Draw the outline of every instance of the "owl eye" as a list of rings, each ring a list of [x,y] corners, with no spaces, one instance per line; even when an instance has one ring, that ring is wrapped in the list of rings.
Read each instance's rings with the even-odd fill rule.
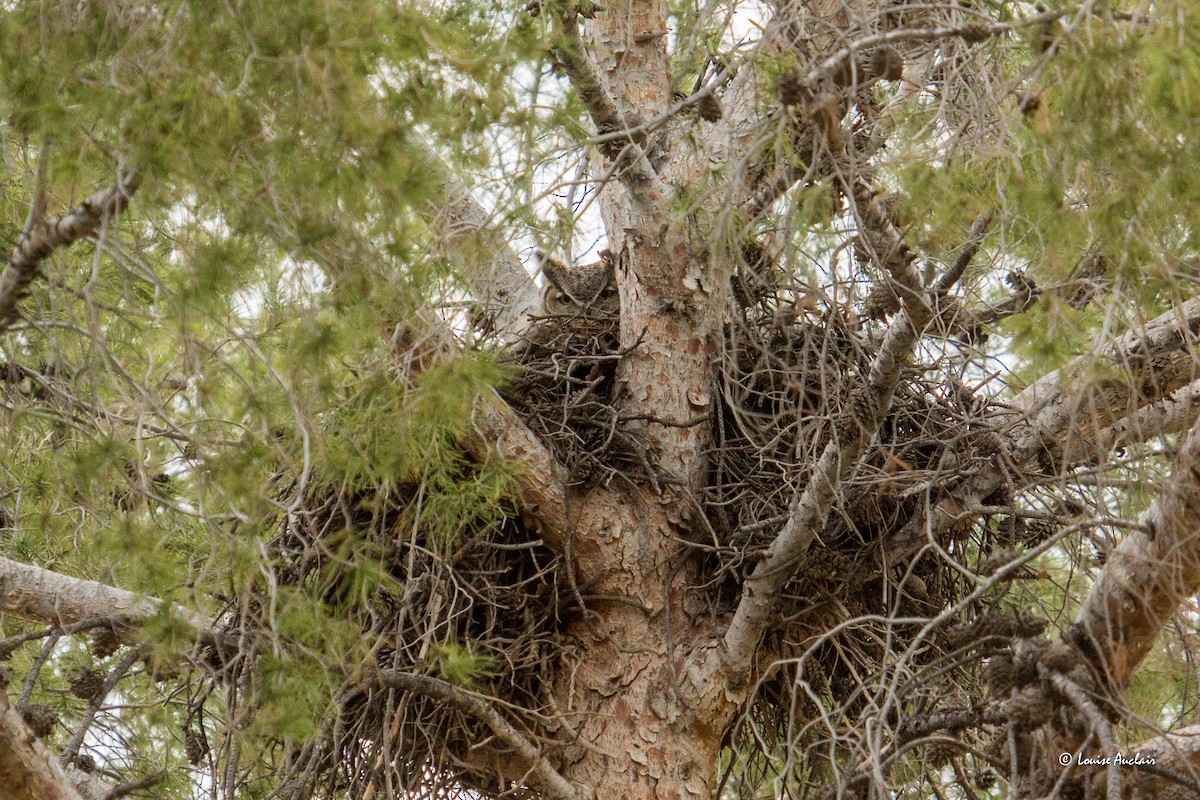
[[[569,313],[573,305],[569,297],[555,286],[548,283],[543,292],[543,309],[545,313],[552,314],[560,314]]]

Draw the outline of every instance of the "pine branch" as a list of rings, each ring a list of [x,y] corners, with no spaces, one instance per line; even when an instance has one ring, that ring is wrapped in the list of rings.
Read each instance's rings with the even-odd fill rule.
[[[666,194],[666,190],[650,162],[642,145],[647,127],[640,119],[631,119],[622,113],[600,74],[587,55],[586,48],[579,31],[576,11],[570,3],[565,3],[551,14],[562,45],[555,47],[555,55],[596,127],[598,135],[596,140],[603,155],[618,166],[617,177],[642,208],[655,208]]]
[[[780,592],[794,574],[796,566],[824,526],[842,483],[854,474],[861,457],[888,411],[904,365],[910,357],[919,334],[929,323],[933,315],[920,279],[912,265],[914,258],[884,212],[874,202],[863,203],[862,218],[863,234],[875,260],[900,289],[903,310],[893,321],[871,366],[865,388],[855,397],[790,512],[790,516],[743,587],[742,597],[725,634],[722,667],[727,685],[736,691],[746,686],[757,645],[777,609]]]
[[[516,471],[521,495],[521,512],[535,527],[545,543],[553,549],[561,551],[566,527],[566,470],[510,406],[492,389],[479,396],[473,414],[473,426],[460,440],[461,446],[480,461],[498,455]],[[396,327],[391,343],[397,357],[405,361],[406,372],[413,373],[428,369],[436,363],[453,358],[458,352],[452,331],[440,317],[429,314],[421,316],[422,331],[414,331],[412,326],[401,324]]]
[[[1200,381],[1189,385],[1149,405],[1103,429],[1092,438],[1079,431],[1065,447],[1064,463],[1072,467],[1100,463],[1109,453],[1155,438],[1183,432],[1192,427],[1200,416]]]
[[[113,587],[97,582],[69,576],[0,557],[0,612],[51,625],[67,625],[89,619],[104,618],[113,622],[118,640],[126,645],[138,640],[135,624],[161,614],[163,601]],[[176,604],[171,610],[175,618],[193,627],[202,640],[216,644],[219,638],[213,620]]]
[[[91,196],[76,209],[52,221],[46,219],[47,192],[45,156],[39,162],[33,201],[25,228],[0,277],[0,333],[6,331],[17,318],[17,305],[31,283],[39,273],[41,264],[50,254],[79,240],[94,238],[101,228],[123,211],[141,182],[141,172],[135,169],[122,174],[114,185]]]
[[[1065,15],[1066,11],[1052,11],[1010,23],[966,23],[961,25],[918,28],[902,28],[863,37],[852,42],[826,58],[810,69],[800,80],[803,86],[813,89],[823,80],[843,72],[859,53],[872,48],[898,44],[911,44],[957,38],[970,43],[976,43],[992,37],[1007,34],[1024,27],[1058,19]]]
[[[1088,722],[1091,730],[1100,741],[1102,750],[1109,761],[1106,770],[1106,800],[1122,800],[1122,784],[1120,776],[1120,764],[1115,760],[1119,752],[1114,736],[1112,723],[1092,700],[1084,689],[1061,673],[1039,669],[1043,678],[1049,681],[1076,709]]]
[[[553,455],[509,405],[493,391],[488,391],[478,401],[474,414],[474,430],[463,439],[462,445],[477,458],[484,458],[495,452],[516,469],[521,493],[522,513],[533,523],[544,542],[555,551],[561,552],[567,524],[566,517],[566,471]]]
[[[866,36],[851,42],[811,67],[802,75],[794,75],[796,88],[810,93],[832,77],[846,73],[860,54],[871,49],[903,44],[913,44],[951,39],[960,39],[972,43],[1013,32],[1027,26],[1037,25],[1061,18],[1066,11],[1053,11],[1009,23],[968,23],[960,25],[916,28],[903,28]],[[757,218],[788,192],[802,178],[809,174],[811,165],[793,165],[740,203],[741,209],[752,218]],[[825,173],[834,164],[821,165],[820,172]],[[870,153],[859,153],[860,158],[866,160]],[[874,149],[883,145],[880,141]]]
[[[1194,353],[1200,333],[1200,298],[1194,298],[1099,349],[1096,353],[1082,355],[1030,385],[1011,404],[1024,413],[1024,419],[1013,425],[1008,456],[1011,462],[1021,466],[1043,463],[1062,469],[1068,465],[1067,454],[1080,451],[1081,430],[1101,432],[1196,380]],[[931,537],[937,539],[952,527],[964,524],[963,509],[981,506],[981,499],[1007,484],[1011,477],[1005,466],[996,463],[975,473],[941,498],[924,514],[917,513],[901,530],[885,540],[867,560],[871,563],[902,563]],[[1121,376],[1096,381],[1088,379],[1098,368]]]
[[[491,317],[494,326],[501,334],[516,335],[528,326],[530,314],[540,310],[540,291],[509,244],[493,226],[492,216],[472,195],[470,191],[449,165],[444,162],[428,144],[423,145],[434,172],[440,176],[442,195],[434,211],[434,227],[446,234],[441,246],[454,251],[463,267],[463,274],[482,313]]]
[[[1077,638],[1096,664],[1104,669],[1113,686],[1123,688],[1152,647],[1163,626],[1186,597],[1200,590],[1200,424],[1191,429],[1181,446],[1171,474],[1157,498],[1140,518],[1140,524],[1111,552],[1076,617]]]

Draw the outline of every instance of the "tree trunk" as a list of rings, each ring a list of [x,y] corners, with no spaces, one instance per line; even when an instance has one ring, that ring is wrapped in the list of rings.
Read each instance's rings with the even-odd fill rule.
[[[560,738],[571,743],[562,753],[561,773],[576,786],[592,788],[595,798],[617,797],[681,800],[713,798],[715,789],[715,768],[726,731],[738,709],[717,681],[695,668],[699,657],[714,647],[714,632],[689,617],[685,605],[685,589],[695,572],[682,563],[670,538],[669,510],[650,494],[595,491],[582,501],[574,539],[598,544],[582,558],[586,574],[604,564],[603,572],[590,572],[585,599],[589,613],[572,624],[567,636],[575,644],[559,665],[554,680],[556,706],[564,723]]]

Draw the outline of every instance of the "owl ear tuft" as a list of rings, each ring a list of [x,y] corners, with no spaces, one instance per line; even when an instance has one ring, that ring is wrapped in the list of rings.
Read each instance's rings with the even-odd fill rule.
[[[543,276],[552,284],[560,290],[565,291],[564,280],[569,268],[564,262],[540,250],[536,251],[538,257],[540,269]]]

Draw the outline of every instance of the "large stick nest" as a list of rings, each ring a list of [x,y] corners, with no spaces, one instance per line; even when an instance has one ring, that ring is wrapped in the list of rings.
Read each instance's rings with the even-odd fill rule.
[[[472,675],[467,688],[486,697],[533,740],[555,729],[551,679],[569,644],[563,632],[581,610],[565,587],[561,558],[544,547],[516,514],[485,520],[446,543],[414,523],[422,487],[331,487],[316,481],[273,543],[279,585],[296,587],[331,604],[361,589],[345,555],[347,536],[392,579],[368,595],[354,615],[381,668],[452,678],[445,665],[465,653],[487,667]],[[800,312],[786,300],[770,299],[748,310],[738,306],[715,377],[719,391],[711,424],[710,481],[699,500],[706,534],[691,542],[708,583],[694,588],[709,612],[732,609],[742,581],[776,533],[822,450],[839,436],[853,398],[879,349],[880,337],[838,310]],[[804,653],[807,638],[859,614],[930,616],[970,591],[959,573],[938,559],[920,559],[903,575],[879,567],[871,547],[901,528],[930,496],[935,496],[997,452],[996,404],[947,377],[946,364],[908,366],[889,413],[854,477],[846,483],[817,548],[782,600],[775,651]],[[387,788],[429,796],[466,791],[485,797],[502,797],[524,778],[489,730],[472,716],[414,692],[361,688],[349,674],[319,734],[302,748],[280,743],[281,771],[290,776],[280,796],[299,797],[318,791],[363,798]],[[520,373],[502,394],[566,466],[576,490],[601,483],[655,492],[671,477],[655,473],[653,452],[618,406],[620,349],[616,316],[599,313],[544,317],[508,355]],[[846,709],[863,708],[863,682],[882,671],[889,641],[881,625],[829,640],[807,656],[823,677],[822,692]],[[797,667],[788,667],[759,688],[755,735],[737,734],[743,746],[762,751],[792,735]],[[1003,524],[966,524],[944,543],[963,562],[985,558],[995,548],[1029,544],[1050,532],[1008,520]],[[237,634],[261,653],[283,645],[269,631],[271,593],[259,586],[237,616]],[[243,693],[251,674],[246,659],[227,668],[223,679]],[[938,664],[958,647],[948,640],[931,648],[917,663]],[[958,667],[942,676],[965,681]]]

